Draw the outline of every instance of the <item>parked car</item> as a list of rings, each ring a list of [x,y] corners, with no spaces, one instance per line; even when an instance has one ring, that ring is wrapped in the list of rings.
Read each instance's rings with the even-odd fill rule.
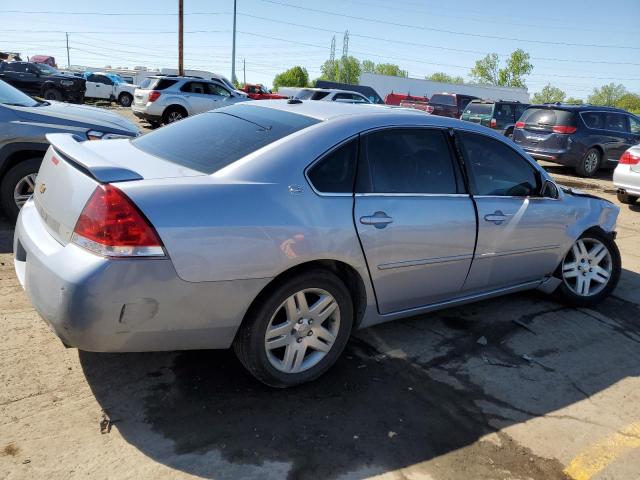
[[[497,101],[487,100],[472,100],[465,108],[461,117],[462,120],[478,123],[487,127],[494,129],[511,138],[516,123],[528,105],[515,101],[505,101],[501,100]]]
[[[284,99],[288,97],[274,93],[273,93],[260,84],[245,84],[240,90],[246,93],[248,97],[254,100]]]
[[[425,96],[413,96],[409,94],[403,94],[391,92],[385,98],[384,103],[388,105],[400,106],[401,102],[406,101],[414,101],[426,104],[430,103],[429,102],[429,98]]]
[[[617,195],[619,202],[627,204],[635,204],[640,196],[640,146],[634,146],[625,151],[621,157],[613,173],[613,181],[614,185],[617,189]]]
[[[364,103],[368,104],[371,103],[369,99],[363,95],[357,92],[337,89],[305,88],[301,88],[296,94],[294,98],[301,100],[308,100],[331,101],[342,103]]]
[[[356,85],[317,79],[315,85],[317,88],[328,89],[337,89],[358,92],[368,98],[371,103],[378,104],[384,104],[385,102],[377,92],[372,87],[365,85]]]
[[[429,105],[427,108],[427,112],[435,115],[455,118],[459,119],[468,103],[472,100],[477,100],[479,97],[450,93],[437,93],[432,95],[429,101]]]
[[[233,347],[250,373],[270,386],[285,387],[316,379],[336,361],[354,329],[517,291],[539,288],[574,306],[592,306],[606,297],[618,283],[622,263],[614,239],[619,208],[608,201],[557,186],[543,168],[503,136],[474,124],[391,107],[292,100],[247,102],[195,116],[130,141],[78,142],[70,135],[48,135],[51,145],[39,174],[35,194],[20,211],[14,241],[16,274],[33,304],[65,344],[89,351],[116,352]]]
[[[76,103],[82,103],[85,91],[85,79],[63,74],[49,65],[26,62],[0,62],[0,79],[6,82],[27,94],[41,97],[46,100],[65,101]]]
[[[217,80],[209,80],[193,77],[165,76],[151,76],[142,81],[139,87],[135,89],[132,110],[135,116],[146,120],[153,125],[168,124],[196,114],[248,100],[246,96],[229,89]]]
[[[101,109],[55,102],[41,102],[30,97],[4,82],[0,81],[0,207],[10,219],[15,220],[21,207],[33,193],[40,164],[49,145],[45,137],[47,133],[64,132],[71,133],[83,139],[134,137],[138,134],[138,129],[133,123],[114,113]]]
[[[125,83],[118,75],[106,72],[85,72],[84,77],[86,81],[86,87],[85,98],[105,99],[112,101],[116,101],[122,106],[127,107],[131,106],[136,88],[135,85]]]
[[[629,147],[640,143],[640,118],[620,109],[590,105],[545,104],[529,106],[516,124],[512,139],[534,158],[573,167],[578,175],[585,177],[593,176],[600,168],[615,168],[620,157]]]
[[[412,108],[423,111],[428,112],[429,108],[427,107],[429,106],[428,101],[426,102],[422,100],[408,98],[400,101],[400,105],[399,106],[407,108]]]

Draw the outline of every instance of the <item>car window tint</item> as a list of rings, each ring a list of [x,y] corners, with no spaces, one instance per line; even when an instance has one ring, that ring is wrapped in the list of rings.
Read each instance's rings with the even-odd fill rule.
[[[444,194],[457,193],[456,178],[453,163],[445,136],[441,131],[425,129],[391,129],[370,133],[362,138],[363,151],[366,158],[370,179],[370,190],[375,193],[417,193]]]
[[[312,93],[312,94],[309,98],[312,100],[320,100],[326,97],[331,92],[327,91],[316,91]]]
[[[640,134],[640,120],[634,117],[629,117],[630,127],[630,132],[636,134]]]
[[[628,130],[626,116],[622,114],[616,113],[607,113],[605,120],[605,129],[614,131],[623,132],[627,132]]]
[[[208,84],[207,85],[208,93],[212,95],[214,95],[226,97],[230,97],[230,94],[226,89],[219,85],[212,83]]]
[[[87,76],[87,81],[92,82],[98,82],[97,76],[94,74]]]
[[[8,71],[10,71],[24,73],[28,71],[27,66],[26,64],[18,63],[8,63],[6,69]]]
[[[180,165],[208,174],[213,173],[233,163],[237,160],[273,142],[319,122],[319,120],[301,115],[269,108],[249,106],[227,106],[215,111],[193,116],[136,138],[131,143],[136,147],[150,154]]]
[[[575,126],[575,118],[573,113],[565,110],[544,108],[529,108],[524,113],[521,119],[528,126],[534,126],[544,128],[549,128],[560,125],[569,126]]]
[[[492,115],[494,108],[494,104],[490,103],[478,103],[470,102],[467,106],[464,113],[468,114],[483,115]]]
[[[605,120],[605,116],[603,113],[595,112],[583,112],[581,115],[584,122],[587,127],[593,129],[600,129],[604,128]]]
[[[513,118],[514,114],[513,105],[509,104],[500,104],[498,109],[497,107],[495,116],[503,120],[507,120],[511,121]]]
[[[357,159],[358,145],[357,139],[350,141],[336,149],[317,162],[309,169],[308,174],[309,180],[317,191],[325,193],[352,193]]]
[[[517,120],[521,117],[523,113],[526,108],[526,105],[516,105],[515,108],[515,119]]]
[[[483,135],[462,132],[457,134],[466,165],[471,169],[475,185],[474,194],[479,195],[512,196],[528,196],[535,195],[539,192],[537,176],[533,167],[521,156],[514,150],[502,142]]]
[[[440,104],[447,105],[455,106],[456,104],[456,100],[454,96],[452,95],[439,94],[435,94],[430,98],[430,103]]]

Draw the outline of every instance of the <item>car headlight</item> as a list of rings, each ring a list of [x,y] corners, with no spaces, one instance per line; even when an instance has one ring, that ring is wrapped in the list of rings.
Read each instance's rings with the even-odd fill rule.
[[[73,86],[75,82],[71,80],[63,80],[59,83],[64,86]]]
[[[123,134],[107,133],[99,131],[94,130],[90,130],[85,134],[89,140],[98,140],[103,139],[101,140],[114,139],[128,139],[133,138],[137,135],[127,135]]]

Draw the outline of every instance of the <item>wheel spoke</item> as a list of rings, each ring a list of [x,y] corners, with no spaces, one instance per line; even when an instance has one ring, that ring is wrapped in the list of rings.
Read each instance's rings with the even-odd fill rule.
[[[285,372],[291,372],[297,351],[297,343],[291,343],[286,347],[284,356],[282,360],[282,366]]]
[[[280,324],[276,326],[272,326],[266,333],[266,340],[268,341],[279,337],[285,335],[289,335],[292,327],[292,322],[288,321],[283,324]]]
[[[599,265],[602,260],[609,254],[608,249],[606,249],[607,248],[603,246],[603,248],[597,255],[593,257],[593,262],[597,265]]]
[[[577,276],[576,284],[577,292],[579,295],[585,295],[584,291],[585,289],[585,281],[586,277],[582,275],[578,275],[580,276]]]
[[[35,189],[35,185],[34,178],[35,180],[35,175],[31,174],[32,175],[29,175],[24,178],[25,182],[26,182],[31,190],[32,191],[36,190]]]
[[[286,336],[276,337],[266,342],[266,346],[267,350],[271,350],[287,346],[292,342],[291,336],[287,335]]]
[[[24,205],[25,202],[32,196],[30,195],[18,195],[13,197],[17,205],[20,206]]]
[[[581,253],[577,243],[572,246],[572,251],[574,258],[576,261],[581,257]]]
[[[319,337],[315,336],[314,337],[310,337],[307,341],[307,346],[317,351],[323,352],[327,352],[331,349],[331,345],[324,342],[319,338]]]
[[[321,326],[314,328],[314,332],[317,337],[318,338],[322,340],[323,340],[329,344],[333,344],[336,338],[334,334],[326,328]]]
[[[593,260],[594,260],[599,257],[599,256],[604,250],[606,256],[606,248],[603,244],[599,243],[596,243],[591,249],[588,254],[589,258]]]
[[[307,302],[306,296],[304,292],[299,292],[295,294],[295,299],[297,303],[298,309],[300,316],[304,316],[309,314],[309,308]]]
[[[335,311],[338,306],[333,297],[329,295],[322,297],[310,308],[309,312],[311,317],[320,323],[326,320]]]
[[[568,270],[563,271],[563,276],[566,278],[573,278],[578,276],[579,275],[579,271],[577,269],[573,269],[573,270],[566,271]]]
[[[284,306],[285,308],[287,318],[290,322],[294,322],[300,317],[295,299],[293,295],[286,299],[286,301]]]
[[[296,372],[300,370],[304,359],[307,347],[305,343],[304,342],[299,344],[298,343],[298,348],[296,349],[296,353],[294,363],[293,361],[292,372]]]
[[[577,244],[581,256],[584,257],[588,256],[588,252],[583,240],[579,240],[576,242],[576,246]]]
[[[607,283],[610,277],[610,273],[605,269],[597,265],[594,269],[595,274],[592,278],[599,283],[603,284]]]

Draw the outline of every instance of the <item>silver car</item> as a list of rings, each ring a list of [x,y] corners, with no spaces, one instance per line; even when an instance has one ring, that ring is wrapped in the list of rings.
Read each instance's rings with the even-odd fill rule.
[[[574,306],[588,306],[603,300],[616,286],[622,267],[614,238],[618,207],[607,201],[558,186],[527,154],[499,134],[467,122],[382,106],[291,100],[275,100],[240,104],[199,115],[132,140],[81,142],[69,135],[54,135],[39,174],[34,196],[21,210],[15,233],[15,271],[35,307],[65,344],[98,353],[234,347],[241,361],[256,378],[270,386],[285,387],[313,380],[333,365],[354,329],[526,289],[541,289]]]
[[[617,189],[617,197],[620,202],[631,205],[635,204],[640,196],[640,146],[634,146],[625,151],[619,160],[618,164],[615,169],[613,175],[613,181],[614,185]]]
[[[249,100],[246,95],[235,90],[230,89],[220,79],[208,80],[197,77],[156,76],[146,78],[135,91],[131,107],[134,115],[149,122],[153,125],[168,124],[196,114],[223,107]]]

